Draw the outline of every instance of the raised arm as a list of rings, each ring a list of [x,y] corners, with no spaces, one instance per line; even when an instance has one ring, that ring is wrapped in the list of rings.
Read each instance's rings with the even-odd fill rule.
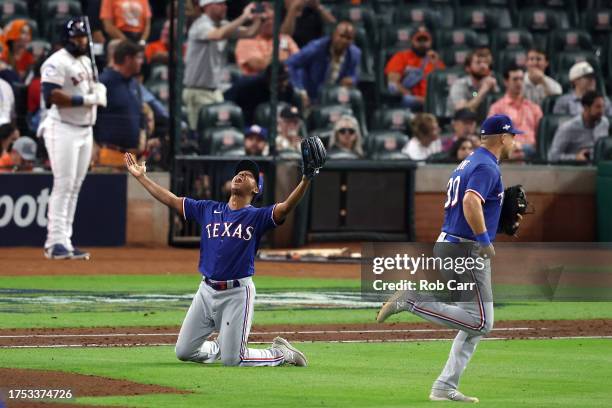
[[[295,189],[291,193],[285,201],[279,203],[274,207],[273,216],[274,222],[278,224],[282,223],[287,216],[297,205],[302,199],[310,184],[310,180],[303,176],[301,181]]]
[[[143,186],[155,199],[178,212],[183,217],[183,198],[180,198],[168,190],[160,186],[146,176],[146,168],[143,161],[143,164],[138,164],[132,153],[125,153],[125,162],[128,170]]]

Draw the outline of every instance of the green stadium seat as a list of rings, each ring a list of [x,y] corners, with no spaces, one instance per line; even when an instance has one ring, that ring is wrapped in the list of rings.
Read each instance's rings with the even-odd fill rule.
[[[429,74],[427,78],[427,94],[426,94],[424,110],[429,113],[431,113],[439,119],[449,121],[452,116],[452,112],[448,111],[447,104],[447,99],[450,88],[455,81],[461,77],[466,75],[462,67],[457,67],[444,70],[437,70]]]
[[[436,39],[434,49],[441,50],[447,47],[459,47],[457,46],[475,47],[479,45],[479,41],[477,33],[473,29],[459,28],[451,28],[449,29],[442,29],[436,30]]]
[[[415,4],[406,4],[396,10],[395,17],[395,22],[399,24],[424,25],[431,30],[443,26],[444,17],[440,11],[431,8],[425,5]]]
[[[197,127],[198,133],[203,134],[207,129],[223,127],[234,127],[238,129],[244,129],[244,121],[241,108],[237,105],[231,102],[222,102],[219,103],[204,105],[200,108]]]
[[[334,6],[331,10],[338,20],[347,20],[358,26],[365,28],[367,34],[370,39],[372,44],[379,44],[379,34],[377,17],[373,9],[369,6],[361,5],[339,4],[341,5]]]
[[[553,54],[551,60],[551,70],[555,75],[555,76],[561,83],[568,75],[569,69],[576,63],[582,61],[587,61],[592,65],[596,72],[601,72],[599,61],[593,51],[568,51],[566,52],[561,52]]]
[[[513,49],[506,49],[496,53],[495,58],[496,58],[494,64],[496,68],[497,72],[502,73],[506,67],[512,64],[515,64],[521,67],[525,66],[527,59],[527,54],[528,50],[521,48],[517,48]]]
[[[333,105],[335,104],[349,106],[354,113],[355,118],[357,119],[360,125],[362,136],[367,136],[367,129],[365,115],[365,106],[362,94],[357,88],[348,88],[340,86],[333,86],[323,89],[322,98],[322,103],[325,105]]]
[[[565,29],[563,30],[557,30],[551,31],[548,35],[547,45],[548,47],[548,55],[553,55],[554,53],[566,51],[578,51],[580,50],[593,51],[593,43],[590,34],[584,30],[578,29]]]
[[[612,137],[606,137],[600,139],[596,141],[594,148],[594,155],[593,159],[594,163],[598,163],[599,161],[606,160],[612,160]]]
[[[552,11],[561,11],[568,17],[568,27],[576,27],[578,23],[578,10],[576,0],[515,0],[515,9],[520,10],[531,7],[535,7],[554,10]]]
[[[409,136],[411,135],[411,119],[413,115],[408,109],[402,108],[388,108],[384,107],[376,110],[374,113],[372,127],[373,130],[388,130],[399,131]]]
[[[581,28],[590,32],[595,43],[603,46],[604,45],[609,42],[609,37],[612,33],[612,8],[608,8],[606,9],[588,9],[583,12],[581,16]]]
[[[82,14],[82,9],[80,1],[76,0],[49,0],[42,3],[41,12],[43,13],[44,19],[49,18],[56,19],[60,18],[67,19],[73,16],[78,16]]]
[[[150,81],[145,84],[146,88],[158,99],[166,106],[168,106],[170,95],[169,87],[167,81],[163,81]]]
[[[468,46],[457,46],[455,47],[449,47],[441,49],[441,57],[445,64],[449,67],[463,67],[465,60],[468,55],[473,49]]]
[[[547,160],[548,151],[552,143],[556,131],[559,125],[572,118],[572,116],[566,115],[559,115],[550,114],[543,116],[539,124],[536,138],[537,142],[538,155],[543,160]]]
[[[28,44],[27,48],[29,52],[31,52],[36,60],[43,56],[47,55],[51,52],[52,48],[50,43],[46,41],[42,40],[33,40]]]
[[[22,0],[0,0],[0,20],[3,22],[8,21],[14,19],[18,17],[28,17],[28,7],[26,2]]]
[[[262,103],[257,106],[255,110],[254,117],[254,124],[256,124],[267,129],[270,129],[272,116],[271,115],[271,103]],[[282,109],[289,105],[285,102],[279,101],[277,108],[277,116]]]
[[[510,13],[507,8],[499,7],[467,6],[463,6],[457,9],[456,20],[458,26],[470,28],[478,32],[487,32],[487,33],[499,28],[512,28],[512,21]]]
[[[334,104],[332,105],[325,105],[314,107],[309,118],[309,130],[313,133],[322,129],[328,129],[332,128],[335,122],[343,115],[348,115],[355,116],[350,106],[342,104]]]
[[[168,66],[165,64],[152,64],[150,70],[150,81],[168,81],[169,77],[167,76],[169,75]]]
[[[369,158],[377,160],[409,159],[407,155],[400,152],[409,141],[409,137],[403,133],[396,131],[377,131],[371,133],[364,141],[365,151]]]
[[[552,114],[553,113],[553,109],[557,99],[558,99],[560,95],[552,95],[545,97],[543,101],[542,100],[541,108],[544,115]]]
[[[547,49],[546,43],[547,39],[547,34],[555,30],[569,28],[569,18],[567,13],[562,9],[554,9],[539,7],[530,7],[520,10],[518,20],[518,26],[527,29],[533,33],[535,45],[543,49]]]
[[[381,31],[381,48],[386,49],[400,49],[409,48],[411,45],[411,40],[410,35],[413,29],[417,27],[416,25],[399,24],[385,26]]]
[[[231,127],[225,127],[223,128],[213,128],[206,132],[206,139],[210,140],[210,154],[213,155],[236,156],[240,156],[244,155],[244,136],[241,130]]]
[[[533,36],[529,31],[523,28],[512,28],[508,29],[501,29],[493,31],[491,35],[491,47],[493,52],[500,51],[504,49],[519,48],[528,49],[533,46]]]

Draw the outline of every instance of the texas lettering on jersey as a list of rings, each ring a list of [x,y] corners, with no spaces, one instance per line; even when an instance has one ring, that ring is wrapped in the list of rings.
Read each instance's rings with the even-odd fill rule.
[[[254,227],[250,226],[243,227],[243,225],[239,223],[234,225],[236,223],[230,222],[225,222],[221,223],[213,223],[207,224],[205,228],[208,235],[208,239],[215,238],[224,238],[222,237],[242,239],[248,242],[253,237]]]

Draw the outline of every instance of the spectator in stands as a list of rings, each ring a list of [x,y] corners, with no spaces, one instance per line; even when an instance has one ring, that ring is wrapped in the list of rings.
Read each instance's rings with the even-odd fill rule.
[[[159,40],[148,43],[145,48],[145,55],[147,63],[151,64],[154,63],[161,63],[165,64],[168,62],[169,48],[169,42],[170,20],[166,20],[164,23],[161,31]]]
[[[271,66],[269,66],[263,73],[252,76],[247,76],[239,78],[233,86],[224,93],[224,98],[235,103],[241,107],[246,123],[255,123],[255,110],[258,105],[269,102],[270,98]],[[278,88],[278,100],[289,103],[293,103],[297,97],[289,80],[289,75],[286,66],[281,64],[279,68],[277,80]],[[259,123],[259,125],[268,126],[268,124]]]
[[[312,41],[297,53],[288,59],[287,64],[294,89],[299,90],[307,106],[309,101],[317,102],[321,89],[327,85],[340,85],[348,87],[356,86],[358,81],[358,69],[361,57],[361,50],[353,44],[355,33],[353,23],[346,21],[341,21],[336,27],[331,37],[328,36]]]
[[[525,98],[539,105],[541,105],[545,98],[552,95],[559,95],[563,92],[560,84],[552,78],[546,75],[545,73],[549,63],[546,53],[542,50],[538,48],[531,48],[527,54],[526,70],[525,74],[523,90]]]
[[[2,59],[13,67],[20,77],[23,79],[30,68],[34,63],[34,57],[31,52],[27,49],[29,44],[32,40],[32,30],[27,20],[23,19],[15,19],[8,24],[4,29],[6,47],[3,47]]]
[[[267,130],[258,125],[253,125],[245,130],[244,146],[245,154],[248,156],[267,156],[269,153],[269,147],[267,141],[268,139]]]
[[[480,139],[476,132],[476,121],[477,117],[475,113],[465,107],[456,111],[451,122],[452,134],[446,136],[442,140],[443,151],[448,152],[457,140],[463,138],[469,138],[474,144],[474,139]]]
[[[283,15],[283,21],[281,27],[281,32],[292,37],[300,48],[305,46],[311,41],[324,36],[324,26],[327,24],[336,24],[336,19],[330,11],[317,0],[284,0]],[[298,31],[295,27],[299,27]]]
[[[238,40],[235,51],[235,55],[236,61],[244,75],[253,75],[263,72],[268,67],[272,60],[273,48],[273,34],[274,10],[270,7],[269,3],[263,3],[265,12],[261,13],[262,24],[259,33],[254,38],[242,39]],[[279,59],[282,63],[291,56],[299,51],[299,48],[293,39],[288,34],[280,34],[279,43]]]
[[[127,39],[140,44],[144,46],[150,34],[152,12],[148,0],[102,0],[100,11],[100,18],[103,24],[104,30],[111,39],[118,39],[122,40]]]
[[[104,35],[103,28],[103,24],[100,18],[100,12],[102,0],[87,0],[85,13],[89,18],[92,37],[94,44],[99,44],[104,46],[106,39]]]
[[[437,119],[434,115],[427,113],[418,113],[412,121],[413,136],[403,149],[402,152],[410,157],[410,159],[418,161],[425,160],[432,155],[442,151],[442,145],[439,137],[440,131]]]
[[[10,145],[17,140],[20,136],[19,131],[15,125],[11,123],[7,123],[0,125],[0,156],[9,150]]]
[[[593,158],[593,148],[596,141],[600,138],[608,136],[609,128],[609,121],[604,115],[604,99],[601,93],[595,90],[588,90],[582,97],[581,101],[583,108],[582,112],[570,120],[560,125],[556,132],[551,146],[548,153],[548,161],[591,161]]]
[[[299,109],[295,106],[285,106],[280,113],[277,126],[276,149],[278,152],[287,151],[301,152],[301,146],[300,129],[302,125],[302,119]]]
[[[474,52],[482,58],[483,58],[488,65],[491,71],[495,70],[494,69],[493,64],[494,60],[493,59],[493,55],[490,48],[486,45],[482,45],[475,48]]]
[[[587,61],[582,61],[573,65],[569,71],[569,77],[573,90],[569,93],[567,93],[558,98],[553,109],[553,113],[557,114],[572,115],[577,115],[581,113],[583,108],[582,99],[583,95],[588,91],[596,90],[597,86],[596,81],[595,72],[592,66]],[[605,116],[612,116],[612,106],[608,98],[604,96],[605,106]]]
[[[13,122],[15,118],[15,100],[13,91],[11,85],[6,81],[0,78],[0,125]]]
[[[468,75],[455,81],[451,87],[448,99],[448,111],[453,113],[457,110],[463,108],[468,108],[474,112],[478,112],[487,95],[492,92],[500,92],[495,78],[491,73],[491,67],[487,55],[476,52],[472,52],[466,56],[464,64],[465,69]]]
[[[41,111],[40,107],[41,91],[41,77],[40,68],[45,59],[46,58],[41,58],[34,67],[32,71],[32,77],[27,88],[27,123],[31,134],[36,134],[40,121],[40,117]]]
[[[15,140],[10,151],[5,151],[0,157],[0,172],[5,172],[17,170],[31,170],[32,163],[36,158],[37,147],[36,142],[29,137],[23,136]]]
[[[514,64],[510,64],[505,68],[503,73],[506,92],[504,96],[493,104],[489,109],[488,116],[499,114],[504,114],[509,116],[517,127],[523,130],[523,134],[515,136],[515,146],[510,158],[516,159],[520,159],[533,156],[536,151],[536,135],[539,123],[543,115],[540,106],[525,98],[523,92],[525,73],[523,69]]]
[[[201,106],[223,101],[223,95],[217,86],[222,82],[221,70],[226,64],[226,49],[227,39],[236,37],[241,38],[252,37],[259,30],[261,23],[260,15],[253,14],[254,2],[246,7],[240,17],[230,22],[225,21],[227,7],[224,0],[199,0],[199,4],[202,14],[191,26],[188,33],[187,51],[186,55],[183,100],[186,106],[189,124],[192,130],[196,130],[198,114]],[[253,23],[247,28],[241,26],[249,21]]]
[[[358,159],[363,157],[364,153],[362,147],[362,139],[358,121],[352,115],[343,115],[335,122],[333,132],[330,140],[328,154],[330,159]]]
[[[455,140],[449,151],[449,156],[452,161],[459,163],[461,162],[474,151],[474,145],[471,139],[462,137]]]
[[[425,26],[418,26],[411,34],[411,48],[397,52],[388,62],[385,68],[389,90],[393,93],[400,93],[402,96],[402,106],[415,110],[422,110],[426,93],[426,89],[427,75],[435,69],[444,69],[445,65],[440,59],[438,53],[432,49],[432,36]]]
[[[100,82],[107,87],[108,103],[106,107],[98,109],[98,115],[96,124],[94,128],[94,139],[100,148],[98,161],[100,165],[121,167],[125,164],[123,157],[125,152],[139,154],[145,149],[146,135],[145,131],[146,127],[145,118],[143,112],[143,102],[139,84],[136,78],[141,69],[144,59],[143,47],[128,40],[122,40],[116,47],[113,57],[113,67],[107,67],[100,76]]]

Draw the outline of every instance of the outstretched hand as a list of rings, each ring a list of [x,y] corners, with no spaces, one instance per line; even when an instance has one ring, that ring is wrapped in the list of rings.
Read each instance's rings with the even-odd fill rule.
[[[125,153],[124,157],[127,170],[135,177],[138,178],[144,176],[146,173],[146,166],[144,161],[140,164],[137,163],[135,158],[133,154],[129,153]]]

